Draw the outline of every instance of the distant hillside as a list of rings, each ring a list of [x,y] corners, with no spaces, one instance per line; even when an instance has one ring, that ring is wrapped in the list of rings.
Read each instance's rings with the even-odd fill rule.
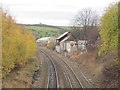
[[[68,26],[53,26],[53,25],[47,25],[47,24],[18,24],[18,25],[24,25],[24,26],[39,26],[39,27],[50,27],[50,28],[55,28],[60,30],[66,30],[67,28],[64,28]],[[69,27],[69,26],[68,27]]]
[[[20,25],[24,26],[28,29],[31,30],[34,35],[38,38],[40,37],[53,36],[57,37],[61,34],[69,30],[71,28],[68,26],[55,26],[44,24],[17,24]]]
[[[60,30],[57,28],[55,28],[43,26],[26,26],[27,29],[31,30],[34,34],[35,36],[40,37],[53,36],[59,36],[61,32],[62,31],[64,30]]]

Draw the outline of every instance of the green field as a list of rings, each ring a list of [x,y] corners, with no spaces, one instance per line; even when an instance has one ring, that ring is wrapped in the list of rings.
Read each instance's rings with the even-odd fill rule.
[[[71,30],[71,27],[69,26],[59,26],[62,28],[67,30]]]
[[[30,30],[36,34],[36,35],[41,37],[52,36],[56,36],[56,37],[63,33],[69,29],[69,27],[65,26],[63,26],[59,27],[64,29],[66,30],[61,30],[58,28],[49,27],[39,26],[26,26],[26,28]]]

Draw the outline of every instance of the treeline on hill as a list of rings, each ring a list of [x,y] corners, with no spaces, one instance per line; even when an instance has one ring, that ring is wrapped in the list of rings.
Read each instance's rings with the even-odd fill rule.
[[[2,11],[0,11],[0,12],[2,15],[2,76],[4,77],[15,68],[23,65],[29,60],[31,59],[29,58],[32,58],[36,50],[35,40],[34,36],[23,27],[22,26],[18,26],[12,18],[11,16],[6,13],[5,13]]]
[[[60,30],[64,30],[65,29],[58,26],[49,25],[40,23],[41,24],[17,24],[19,25],[32,26],[45,27],[55,28]]]

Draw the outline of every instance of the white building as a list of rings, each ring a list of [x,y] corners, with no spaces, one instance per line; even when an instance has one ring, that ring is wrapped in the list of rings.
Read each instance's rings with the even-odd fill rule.
[[[60,51],[61,52],[69,52],[76,51],[76,47],[77,46],[71,45],[75,43],[74,38],[72,37],[70,32],[66,32],[61,35],[56,39],[57,44],[57,48],[59,45]],[[56,47],[56,51],[59,51],[57,49]]]
[[[43,37],[41,38],[36,40],[36,41],[38,44],[39,45],[46,45],[51,42],[55,42],[56,40],[56,38],[54,37]]]
[[[84,40],[82,40],[76,41],[75,39],[71,34],[70,32],[66,32],[64,33],[57,38],[56,39],[56,43],[57,43],[56,47],[56,51],[60,53],[61,52],[69,52],[67,53],[72,52],[74,52],[80,50],[80,51],[84,51],[85,50],[86,52],[87,48],[86,50],[86,43],[88,43]]]

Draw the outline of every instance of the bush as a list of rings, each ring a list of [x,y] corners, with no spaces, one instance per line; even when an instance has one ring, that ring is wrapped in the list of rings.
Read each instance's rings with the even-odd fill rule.
[[[49,44],[48,42],[47,48],[52,49],[50,50],[55,50],[55,42],[50,42]]]

